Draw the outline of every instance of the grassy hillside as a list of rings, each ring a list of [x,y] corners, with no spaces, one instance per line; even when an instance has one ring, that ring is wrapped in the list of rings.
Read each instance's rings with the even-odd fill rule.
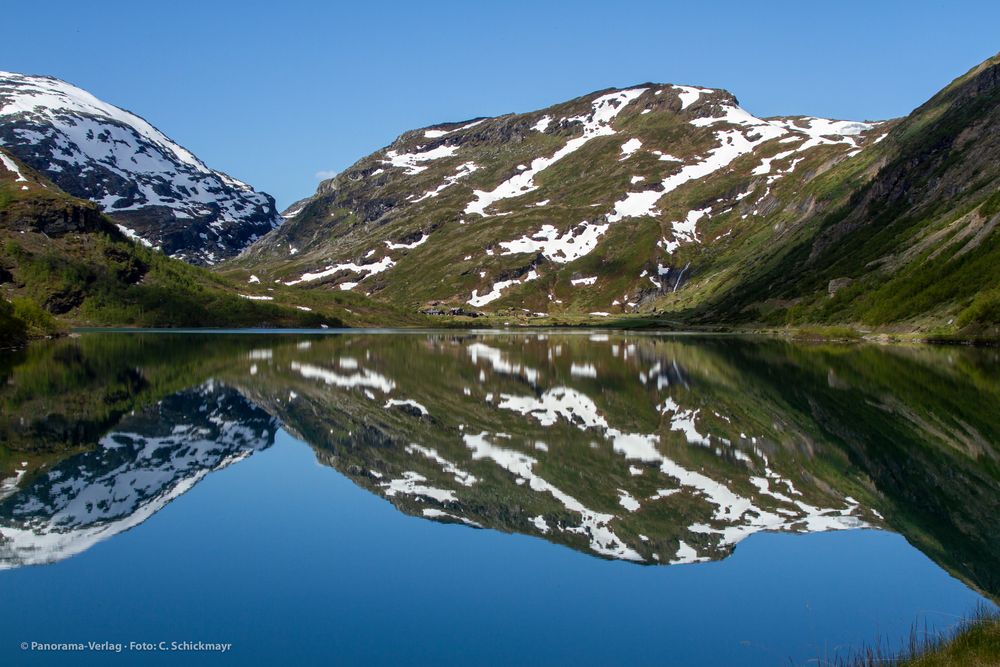
[[[356,291],[407,310],[451,317],[477,310],[493,322],[654,324],[678,327],[845,327],[928,337],[999,338],[1000,329],[1000,58],[992,58],[960,77],[906,118],[880,123],[852,123],[800,117],[754,118],[728,92],[649,83],[622,91],[602,91],[534,112],[439,125],[402,134],[393,144],[362,159],[294,206],[288,223],[256,244],[226,270],[245,278],[251,271],[305,291]]]
[[[757,268],[712,301],[694,310],[698,321],[764,322],[772,324],[849,323],[860,327],[923,331],[930,334],[998,338],[1000,332],[1000,234],[996,229],[1000,216],[1000,57],[996,56],[959,78],[893,128],[882,142],[866,150],[877,172],[831,212],[807,222],[786,243],[773,249]],[[846,181],[851,174],[833,172],[827,181]]]
[[[28,336],[48,333],[63,326],[213,327],[310,327],[381,323],[414,323],[420,316],[401,316],[390,307],[371,303],[359,295],[343,294],[332,300],[295,292],[282,286],[268,287],[258,283],[239,285],[224,277],[164,256],[160,251],[130,241],[90,203],[71,197],[4,153],[15,169],[0,164],[0,296],[0,328],[5,344],[15,344]]]
[[[792,219],[818,207],[817,198],[799,194],[814,179],[846,160],[884,133],[882,125],[796,117],[757,119],[741,109],[729,92],[649,83],[625,90],[601,91],[541,110],[406,132],[389,146],[362,159],[321,186],[314,197],[293,206],[291,219],[232,263],[233,269],[291,283],[301,291],[337,289],[360,292],[407,309],[449,313],[457,308],[506,318],[540,314],[553,319],[600,321],[600,312],[616,318],[648,317],[668,307],[675,311],[711,292],[712,282],[733,269],[750,252],[771,242],[786,208]]]

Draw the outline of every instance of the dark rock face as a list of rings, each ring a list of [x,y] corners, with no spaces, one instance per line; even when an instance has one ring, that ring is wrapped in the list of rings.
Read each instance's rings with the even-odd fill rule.
[[[162,248],[166,254],[197,264],[212,264],[233,256],[281,223],[273,198],[227,175],[211,169],[138,116],[98,100],[86,92],[56,79],[0,72],[0,145],[71,195],[96,202],[103,211],[145,243]]]
[[[18,231],[42,233],[54,238],[70,233],[109,231],[111,227],[105,223],[97,206],[92,204],[72,202],[54,199],[39,199],[37,200],[15,202],[0,210],[0,225]]]

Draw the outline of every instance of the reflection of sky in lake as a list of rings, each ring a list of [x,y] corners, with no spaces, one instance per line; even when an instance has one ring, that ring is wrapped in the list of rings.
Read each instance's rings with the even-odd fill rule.
[[[603,560],[534,538],[435,523],[404,515],[327,467],[317,465],[311,450],[281,431],[276,446],[212,475],[139,528],[52,566],[20,568],[0,575],[6,601],[0,620],[4,656],[20,641],[196,640],[233,642],[230,656],[201,655],[204,662],[273,664],[286,659],[307,663],[366,664],[785,664],[830,654],[839,647],[885,636],[903,637],[920,613],[933,624],[947,624],[970,610],[979,597],[893,533],[850,531],[801,535],[761,533],[743,541],[732,556],[720,562],[657,569]],[[61,663],[67,656],[32,654],[31,662]],[[107,659],[98,655],[74,655],[93,664]]]

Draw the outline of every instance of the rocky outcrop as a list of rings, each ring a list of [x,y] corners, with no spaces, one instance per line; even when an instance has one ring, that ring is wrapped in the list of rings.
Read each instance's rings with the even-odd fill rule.
[[[0,225],[18,231],[41,233],[53,238],[57,238],[66,234],[104,231],[109,232],[114,230],[104,219],[97,205],[86,202],[52,198],[13,202],[0,210]]]

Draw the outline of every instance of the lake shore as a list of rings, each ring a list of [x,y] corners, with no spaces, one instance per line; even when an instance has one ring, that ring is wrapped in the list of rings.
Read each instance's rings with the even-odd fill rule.
[[[229,328],[212,326],[198,327],[135,328],[131,327],[74,327],[34,337],[28,340],[43,340],[81,333],[125,331],[136,332],[187,332],[210,333],[214,332],[321,333],[379,331],[420,332],[440,330],[491,331],[598,331],[611,330],[643,334],[750,336],[786,339],[804,342],[868,343],[884,345],[908,345],[912,344],[993,347],[1000,346],[1000,337],[952,335],[913,331],[884,331],[857,329],[847,326],[812,326],[775,328],[714,326],[684,327],[664,326],[664,323],[651,320],[615,320],[603,323],[592,320],[580,321],[557,321],[545,323],[527,323],[509,320],[473,319],[472,320],[428,322],[428,326],[386,327],[375,326],[306,328],[264,327]]]

